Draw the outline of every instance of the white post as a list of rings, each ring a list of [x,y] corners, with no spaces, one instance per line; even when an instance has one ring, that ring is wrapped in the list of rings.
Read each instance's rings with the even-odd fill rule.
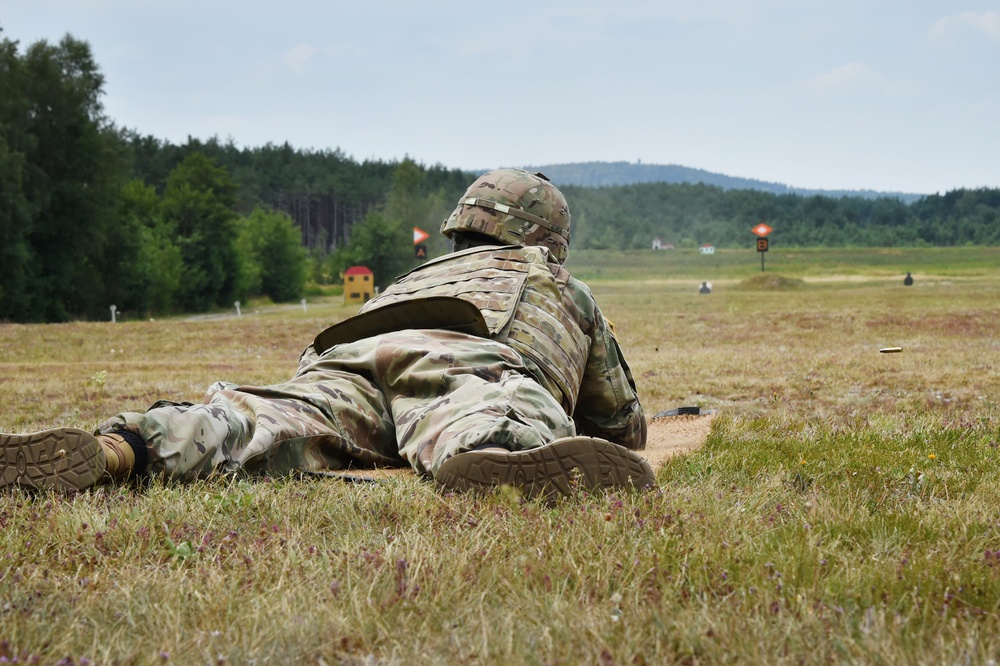
[[[237,317],[241,317],[240,301],[235,301],[234,303],[237,313]]]
[[[110,307],[111,317],[111,321],[112,323],[116,323],[116,309],[117,311],[116,305],[111,304]]]
[[[307,312],[307,302],[305,298],[304,298],[302,299],[301,300],[301,304],[303,312]]]

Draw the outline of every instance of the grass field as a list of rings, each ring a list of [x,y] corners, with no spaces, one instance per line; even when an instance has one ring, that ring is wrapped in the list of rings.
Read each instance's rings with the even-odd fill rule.
[[[71,498],[0,494],[0,662],[86,664],[399,664],[995,663],[1000,650],[1000,249],[783,251],[773,245],[762,280],[759,255],[748,249],[704,257],[692,252],[576,253],[569,267],[589,284],[619,332],[648,414],[690,403],[719,410],[705,448],[666,463],[654,493],[572,497],[550,507],[505,491],[484,497],[442,495],[418,477],[367,485],[281,479],[252,482],[221,479],[183,486],[106,487]],[[325,325],[355,312],[332,301],[308,306],[245,308],[242,318],[0,326],[0,430],[19,432],[60,425],[90,428],[115,410],[142,410],[157,399],[196,400],[213,380],[265,383],[287,378],[302,347]],[[705,279],[715,286],[710,296],[696,293]],[[912,270],[917,284],[903,287],[904,272]]]

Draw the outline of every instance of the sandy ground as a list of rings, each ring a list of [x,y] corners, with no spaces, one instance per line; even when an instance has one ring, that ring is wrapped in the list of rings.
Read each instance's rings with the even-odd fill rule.
[[[639,454],[644,456],[655,471],[668,459],[674,456],[696,450],[703,445],[709,434],[714,414],[705,415],[687,415],[653,418],[648,421],[647,448]],[[359,469],[348,472],[332,472],[321,476],[336,476],[361,482],[381,480],[413,474],[409,468],[388,468],[384,469]]]
[[[666,460],[674,456],[699,449],[708,437],[715,414],[685,415],[650,419],[646,450],[640,453],[645,457],[655,471],[659,469]]]

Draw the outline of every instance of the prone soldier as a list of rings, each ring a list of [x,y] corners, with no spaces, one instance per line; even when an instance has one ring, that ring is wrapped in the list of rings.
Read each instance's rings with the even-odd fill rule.
[[[73,427],[0,436],[0,487],[18,485],[73,493],[106,480],[153,477],[182,482],[222,473],[283,474],[347,469],[360,466],[408,466],[446,489],[464,491],[506,484],[518,486],[529,496],[569,493],[576,483],[592,488],[641,488],[656,483],[651,468],[635,451],[645,447],[646,422],[631,373],[615,337],[588,288],[564,269],[570,241],[570,212],[563,194],[543,176],[513,168],[486,172],[470,186],[440,230],[452,241],[453,251],[406,274],[363,307],[359,314],[322,331],[301,355],[296,374],[286,382],[260,387],[219,382],[210,387],[202,404],[159,401],[144,412],[123,412],[100,424],[94,434]]]

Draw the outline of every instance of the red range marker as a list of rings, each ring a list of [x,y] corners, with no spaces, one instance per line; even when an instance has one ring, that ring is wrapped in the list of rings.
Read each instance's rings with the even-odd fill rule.
[[[763,223],[761,223],[751,229],[753,233],[760,237],[765,237],[774,230],[771,227]]]

